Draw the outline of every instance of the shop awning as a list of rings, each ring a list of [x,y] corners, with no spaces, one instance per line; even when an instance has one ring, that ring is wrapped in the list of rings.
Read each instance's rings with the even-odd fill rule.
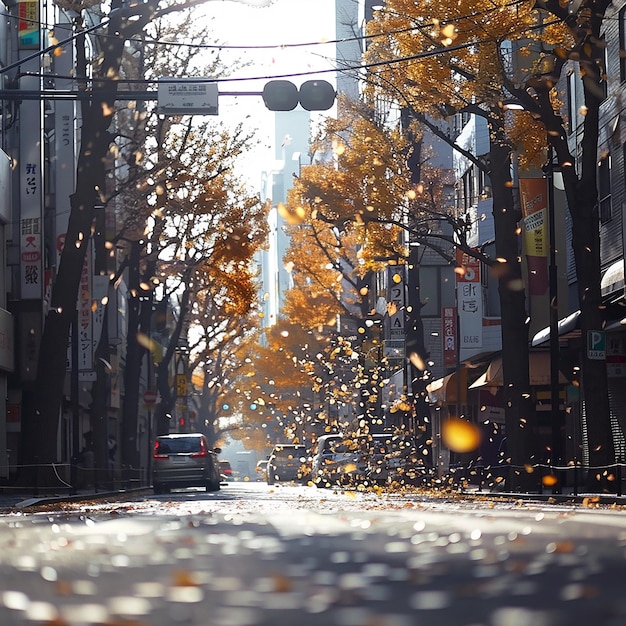
[[[550,354],[547,352],[531,352],[529,355],[529,374],[531,386],[545,386],[550,385]],[[493,359],[485,372],[474,383],[469,386],[470,389],[475,389],[483,387],[499,387],[503,386],[502,360],[500,356]],[[566,384],[570,381],[559,371],[559,384]]]
[[[429,400],[434,403],[455,403],[457,398],[457,373],[454,372],[442,378],[436,379],[427,385],[426,390],[429,395]]]
[[[579,318],[581,313],[578,309],[577,311],[558,321],[558,335],[560,337],[578,330],[579,328]],[[535,334],[531,344],[534,348],[549,341],[550,337],[550,327],[546,327]]]
[[[607,268],[602,277],[601,282],[601,293],[604,298],[613,295],[617,295],[618,298],[624,295],[625,278],[624,265],[624,259],[621,259]]]

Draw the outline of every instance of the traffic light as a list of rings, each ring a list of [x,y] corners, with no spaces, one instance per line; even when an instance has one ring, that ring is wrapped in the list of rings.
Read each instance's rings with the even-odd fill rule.
[[[312,111],[328,110],[333,106],[336,94],[332,85],[326,81],[318,80],[312,80],[304,82],[299,89],[292,83],[286,80],[274,80],[269,82],[264,86],[262,94],[265,105],[271,111],[292,111],[299,103],[305,110]]]
[[[301,105],[305,110],[312,111],[321,111],[330,109],[334,104],[336,93],[331,84],[326,81],[320,80],[310,80],[305,82],[300,86],[299,93],[299,100]]]
[[[299,101],[297,87],[289,81],[285,80],[276,80],[268,82],[264,87],[262,95],[265,105],[269,110],[276,111],[290,111],[296,108]]]

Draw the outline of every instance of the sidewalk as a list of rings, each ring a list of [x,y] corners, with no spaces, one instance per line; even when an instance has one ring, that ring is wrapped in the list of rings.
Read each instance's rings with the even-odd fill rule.
[[[26,491],[11,493],[0,490],[0,514],[9,512],[16,509],[26,509],[33,506],[37,506],[54,503],[73,502],[96,499],[113,497],[129,493],[134,493],[149,490],[149,486],[135,487],[112,490],[102,490],[88,489],[78,490],[75,494],[54,492],[38,495],[34,495]]]
[[[611,494],[583,493],[573,494],[570,489],[565,489],[565,493],[559,494],[545,493],[521,493],[480,489],[476,486],[472,486],[466,489],[452,492],[458,495],[473,498],[516,503],[523,502],[543,502],[547,504],[573,504],[585,506],[590,508],[602,506],[615,506],[626,507],[626,496]],[[146,486],[107,490],[83,489],[74,494],[64,493],[51,493],[43,495],[35,495],[24,492],[12,494],[0,491],[0,514],[5,514],[47,504],[61,504],[65,502],[75,502],[123,496],[123,495],[151,491],[151,487]],[[419,491],[413,493],[407,492],[404,497],[419,496]],[[448,494],[442,491],[442,497]]]

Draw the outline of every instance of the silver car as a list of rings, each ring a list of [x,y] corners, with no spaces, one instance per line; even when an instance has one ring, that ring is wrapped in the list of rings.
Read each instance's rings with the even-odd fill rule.
[[[205,487],[207,491],[216,491],[220,489],[221,475],[217,455],[221,450],[217,448],[210,451],[205,435],[198,433],[172,434],[157,437],[154,446],[152,476],[153,489],[155,494],[167,493],[172,488],[199,487]]]
[[[305,480],[308,474],[306,460],[306,446],[297,444],[286,444],[277,444],[274,448],[268,460],[266,467],[266,480],[268,485],[272,485],[276,482],[283,481],[301,481]]]

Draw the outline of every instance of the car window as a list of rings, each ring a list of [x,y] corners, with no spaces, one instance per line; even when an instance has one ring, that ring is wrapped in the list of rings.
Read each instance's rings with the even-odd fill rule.
[[[199,451],[201,448],[200,438],[196,437],[180,437],[164,440],[158,440],[158,452],[162,454],[194,453]]]
[[[280,447],[274,449],[273,454],[274,457],[283,458],[294,458],[299,456],[303,454],[305,450],[304,446],[303,448],[288,447]]]

